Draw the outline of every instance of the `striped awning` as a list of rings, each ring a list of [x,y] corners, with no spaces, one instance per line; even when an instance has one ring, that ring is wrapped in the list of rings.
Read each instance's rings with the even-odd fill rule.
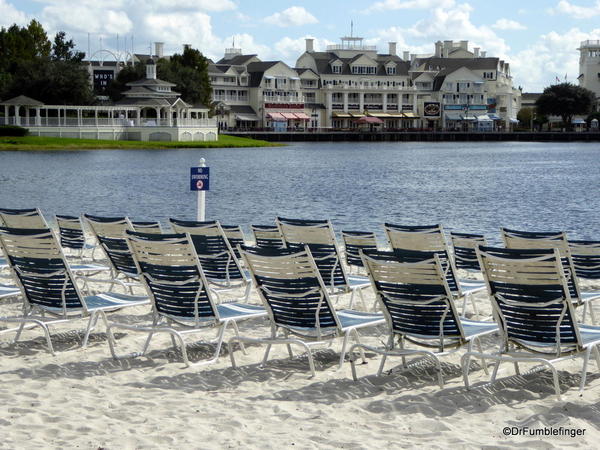
[[[268,113],[266,117],[274,121],[286,121],[287,119],[280,113],[272,112],[274,113]]]
[[[302,112],[297,112],[299,113],[294,113],[297,119],[302,120],[306,120],[304,121],[310,120],[310,117],[306,114]]]

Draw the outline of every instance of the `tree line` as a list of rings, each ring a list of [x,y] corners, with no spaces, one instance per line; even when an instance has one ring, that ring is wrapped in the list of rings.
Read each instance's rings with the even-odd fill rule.
[[[145,61],[134,65],[128,64],[121,69],[116,79],[111,82],[104,93],[94,92],[90,79],[90,74],[84,61],[85,54],[75,50],[75,43],[62,31],[57,32],[51,42],[43,27],[38,21],[33,20],[26,26],[21,27],[15,24],[7,28],[0,28],[0,99],[5,100],[22,94],[48,104],[63,105],[91,105],[97,103],[97,94],[109,95],[113,101],[122,98],[122,91],[127,89],[126,83],[145,78]],[[159,78],[176,84],[175,91],[181,93],[184,101],[194,104],[201,103],[209,107],[211,103],[211,88],[208,73],[208,61],[199,50],[187,47],[182,54],[175,54],[169,59],[160,59],[157,64]]]

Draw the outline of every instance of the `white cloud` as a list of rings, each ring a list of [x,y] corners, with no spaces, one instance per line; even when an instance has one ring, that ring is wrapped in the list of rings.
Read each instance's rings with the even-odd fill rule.
[[[281,27],[298,26],[309,24],[318,23],[317,19],[303,7],[293,6],[283,11],[275,13],[270,16],[263,18],[264,22]]]
[[[22,26],[29,22],[27,15],[5,0],[0,0],[0,26],[4,27],[8,27],[15,23]]]
[[[421,9],[444,8],[449,8],[455,5],[455,0],[384,0],[376,2],[366,9],[362,11],[366,13],[381,11],[409,9]]]
[[[517,53],[510,58],[512,72],[516,85],[526,80],[525,90],[532,92],[540,92],[548,85],[554,82],[557,76],[562,82],[566,74],[568,81],[576,83],[579,72],[579,53],[575,49],[579,47],[580,42],[587,39],[600,39],[600,28],[584,32],[575,27],[563,33],[553,31],[540,36],[538,40],[524,50]]]
[[[565,14],[577,19],[589,19],[594,17],[600,15],[600,0],[597,0],[593,6],[586,7],[580,6],[573,4],[566,0],[562,0],[558,2],[555,8],[550,9],[550,13],[555,14]]]
[[[516,21],[508,19],[502,18],[496,21],[492,26],[492,28],[500,30],[524,30],[528,28],[520,23]]]
[[[105,4],[93,2],[93,3],[82,2],[75,4],[71,2],[55,2],[43,8],[41,15],[42,21],[49,32],[54,32],[59,30],[63,30],[67,32],[72,32],[109,34],[113,35],[118,33],[123,35],[130,32],[133,28],[133,24],[126,11],[121,10],[117,2],[109,3]]]

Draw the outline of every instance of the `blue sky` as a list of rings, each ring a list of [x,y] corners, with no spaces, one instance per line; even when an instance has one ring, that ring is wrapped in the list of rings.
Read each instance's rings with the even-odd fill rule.
[[[180,51],[183,43],[190,43],[211,58],[219,58],[235,37],[236,47],[241,47],[245,53],[257,53],[262,60],[281,59],[292,65],[304,49],[304,38],[314,37],[317,49],[324,49],[327,44],[337,43],[340,36],[349,34],[351,20],[354,24],[354,34],[364,37],[366,43],[378,46],[381,52],[387,52],[387,41],[397,41],[399,55],[405,50],[420,54],[432,53],[435,40],[470,40],[470,47],[480,47],[491,56],[499,56],[511,64],[515,86],[523,86],[525,91],[539,91],[559,77],[576,83],[578,72],[578,44],[583,39],[600,39],[600,0],[505,0],[501,2],[446,0],[376,0],[316,1],[181,0],[0,0],[0,25],[24,24],[35,17],[52,33],[62,29],[72,36],[81,50],[87,51],[89,33],[92,53],[101,48],[116,50],[118,33],[120,50],[131,47],[132,35],[135,52],[147,52],[150,42],[163,41],[167,52]]]

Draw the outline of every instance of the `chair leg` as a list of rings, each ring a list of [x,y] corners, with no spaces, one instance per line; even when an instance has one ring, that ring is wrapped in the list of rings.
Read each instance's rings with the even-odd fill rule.
[[[239,329],[237,323],[238,322],[232,321],[231,323],[234,329],[235,334],[238,338],[239,336]],[[247,354],[244,343],[242,341],[238,341],[239,345],[241,350],[244,355],[248,355]]]
[[[90,333],[95,329],[99,315],[98,317],[98,311],[96,311],[91,314],[82,343],[81,347],[86,349],[89,339]]]
[[[481,363],[485,374],[488,375],[489,375],[489,371],[487,366],[485,358],[481,357]],[[476,338],[476,342],[479,354],[483,354],[483,352],[481,342],[479,337]]]
[[[362,344],[361,342],[359,333],[357,329],[353,329],[356,343],[358,344]],[[367,364],[367,363],[363,347],[361,346],[359,349],[361,356],[361,357],[363,364]]]
[[[584,388],[587,376],[587,368],[589,360],[590,355],[593,349],[593,347],[588,347],[584,355],[583,367],[582,369],[580,386],[579,390],[581,396],[584,389]]]
[[[341,369],[344,363],[346,350],[349,337],[352,330],[347,330],[345,334],[344,335],[340,356],[338,367],[338,369]]]
[[[594,351],[596,359],[597,368],[600,370],[600,352],[597,346],[594,346]]]

